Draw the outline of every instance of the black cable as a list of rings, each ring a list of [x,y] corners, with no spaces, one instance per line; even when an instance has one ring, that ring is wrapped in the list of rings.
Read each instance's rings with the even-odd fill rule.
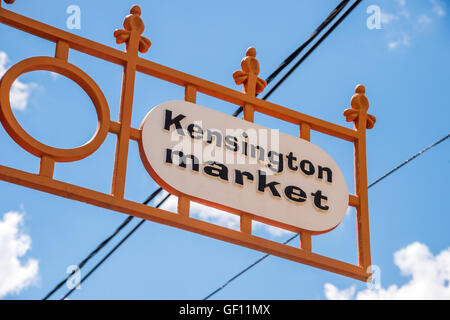
[[[94,267],[94,268],[89,271],[69,292],[60,299],[63,300],[67,298],[73,291],[87,279],[118,249],[130,236],[142,226],[146,220],[142,219],[121,241],[109,251],[107,255],[100,260]],[[167,194],[158,204],[155,208],[159,208],[171,195],[172,194]]]
[[[449,134],[420,151],[413,156],[384,175],[369,185],[368,188],[369,188],[381,181],[399,169],[425,152],[432,148],[441,143],[450,137],[450,132]]]
[[[344,14],[332,25],[324,34],[307,52],[285,75],[278,81],[276,85],[267,92],[262,99],[265,100],[283,83],[310,54],[326,39],[329,35],[356,7],[362,0],[357,0],[348,10],[344,12]]]
[[[128,216],[116,229],[111,235],[104,240],[84,259],[83,259],[81,263],[77,265],[79,270],[104,247],[126,226],[135,218],[132,216]],[[46,300],[51,297],[54,293],[66,283],[69,278],[75,274],[77,270],[75,270],[70,274],[63,280],[56,285],[54,289],[49,292],[42,300]],[[153,193],[142,203],[146,205],[153,200],[155,196],[159,194],[162,190],[162,188],[159,188],[153,192]]]
[[[224,288],[230,283],[247,271],[254,267],[256,265],[261,262],[265,259],[270,256],[269,254],[265,254],[247,267],[242,270],[235,275],[231,278],[224,284],[204,298],[203,300],[207,300],[208,299],[217,293]],[[283,242],[283,244],[287,244],[298,236],[300,234],[295,234],[295,235]]]
[[[289,64],[302,52],[304,48],[308,46],[323,29],[327,27],[330,22],[336,17],[347,4],[351,0],[342,0],[338,5],[329,15],[319,26],[310,36],[304,43],[288,56],[279,66],[274,72],[267,77],[266,81],[268,84]]]
[[[373,183],[369,184],[368,189],[385,179],[385,178],[401,168],[402,167],[407,164],[412,160],[416,158],[425,153],[425,152],[441,143],[450,137],[450,134],[449,134],[435,142],[417,153],[413,156],[400,164],[393,169],[376,180]],[[221,286],[206,296],[203,300],[207,300],[208,299],[223,289],[229,284],[243,274],[261,262],[265,259],[271,255],[269,254],[265,254],[254,262],[232,277]],[[299,234],[295,234],[290,238],[286,240],[283,244],[287,244],[299,236]]]
[[[324,21],[311,35],[305,43],[304,43],[291,54],[266,80],[268,85],[283,69],[287,67],[288,63],[292,62],[301,52],[305,48],[309,45],[324,28],[329,25],[334,18],[341,12],[349,1],[342,1],[329,15]],[[292,73],[331,33],[348,15],[352,11],[356,8],[356,6],[363,0],[357,0],[327,31],[307,52],[306,54],[302,56],[298,62],[267,92],[261,100],[267,100],[270,96]],[[243,111],[243,107],[241,105],[233,114],[233,116],[237,116]]]
[[[302,50],[310,44],[316,37],[343,9],[350,0],[342,0],[339,4],[310,36],[305,42],[287,57],[274,72],[272,72],[266,80],[268,84],[291,62],[300,54]],[[114,232],[94,249],[78,266],[79,270],[108,243],[127,225],[135,218],[129,215]],[[55,288],[46,295],[42,300],[46,300],[52,296],[57,290],[63,286],[66,281],[77,271],[75,270],[63,280],[55,286]],[[148,204],[154,197],[162,191],[162,188],[158,188],[147,200],[142,203]],[[232,114],[235,117],[239,116],[243,109],[241,106]],[[267,96],[262,99],[265,100],[269,97]],[[280,86],[276,83],[276,87]]]

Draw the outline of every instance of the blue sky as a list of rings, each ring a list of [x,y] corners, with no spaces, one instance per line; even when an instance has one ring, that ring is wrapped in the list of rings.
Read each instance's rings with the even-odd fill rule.
[[[368,181],[373,181],[418,151],[449,133],[450,33],[449,2],[443,0],[363,1],[333,33],[269,99],[278,104],[348,127],[342,112],[348,107],[356,84],[363,83],[371,105],[369,112],[377,117],[376,127],[367,133]],[[380,268],[382,289],[368,293],[365,283],[271,256],[213,297],[220,299],[309,299],[383,297],[418,297],[425,292],[436,298],[449,298],[450,250],[448,195],[450,176],[450,143],[446,141],[369,190],[372,262]],[[255,46],[261,67],[261,77],[265,78],[318,26],[339,1],[225,1],[116,1],[17,1],[7,9],[66,30],[67,7],[74,4],[81,8],[81,29],[71,32],[116,48],[113,35],[134,2],[141,6],[146,29],[144,35],[152,41],[151,49],[143,57],[156,62],[238,90],[231,75],[238,69],[247,47]],[[65,276],[67,267],[78,263],[125,219],[125,215],[0,181],[0,258],[0,299],[40,299]],[[262,253],[147,221],[142,228],[72,295],[70,299],[201,299],[259,257]],[[32,72],[21,77],[15,87],[14,112],[21,125],[36,138],[52,146],[73,147],[86,142],[95,131],[96,115],[88,97],[68,79],[45,72]],[[54,178],[109,193],[116,137],[110,134],[102,147],[91,157],[75,163],[57,164]],[[54,54],[54,44],[0,24],[0,74],[23,58]],[[107,98],[113,121],[118,119],[122,68],[71,50],[69,61],[84,70],[97,82]],[[165,101],[183,99],[184,89],[141,74],[137,76],[132,124],[138,127],[146,113],[154,106]],[[350,212],[338,228],[327,234],[313,237],[313,251],[356,264],[355,216]],[[135,142],[130,144],[126,198],[141,202],[157,187],[143,168]],[[349,188],[353,190],[353,152],[351,144],[313,132],[311,140],[332,155],[345,174]],[[37,173],[39,160],[15,145],[2,127],[0,131],[0,164]],[[195,215],[235,228],[236,220],[226,215],[196,206]],[[298,127],[257,114],[255,122],[294,135],[298,134]],[[367,7],[374,4],[382,9],[382,29],[367,29]],[[200,94],[198,104],[231,114],[237,107]],[[256,234],[282,242],[291,235],[257,225]],[[171,209],[175,202],[171,200],[166,206]]]

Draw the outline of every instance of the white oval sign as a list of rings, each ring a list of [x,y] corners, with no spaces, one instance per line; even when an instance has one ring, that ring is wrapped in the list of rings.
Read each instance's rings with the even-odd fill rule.
[[[272,224],[293,230],[305,230],[315,233],[323,233],[336,227],[343,219],[347,211],[349,195],[346,182],[341,171],[333,159],[319,147],[307,141],[195,104],[183,101],[172,101],[160,104],[149,112],[142,123],[142,138],[139,144],[142,161],[154,180],[168,191],[178,196],[184,194],[199,202],[237,214],[244,212],[251,214],[254,219],[266,222],[270,220]]]

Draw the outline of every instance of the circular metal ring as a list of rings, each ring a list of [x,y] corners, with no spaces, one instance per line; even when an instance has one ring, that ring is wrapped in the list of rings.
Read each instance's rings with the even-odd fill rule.
[[[107,136],[110,124],[110,116],[108,104],[103,93],[93,79],[88,76],[85,72],[64,60],[50,57],[33,57],[22,61],[11,67],[4,75],[0,82],[0,120],[8,133],[16,143],[29,152],[38,157],[45,155],[52,157],[56,162],[68,162],[80,160],[94,153],[101,145]],[[86,143],[82,146],[70,149],[56,148],[46,145],[36,140],[23,129],[16,119],[12,111],[10,103],[10,90],[13,83],[18,77],[25,73],[40,70],[56,72],[70,79],[76,83],[87,93],[94,105],[97,113],[98,122],[96,131],[93,137]]]

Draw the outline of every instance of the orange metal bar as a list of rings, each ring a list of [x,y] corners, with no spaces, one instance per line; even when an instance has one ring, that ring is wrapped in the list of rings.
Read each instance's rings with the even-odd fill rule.
[[[55,163],[54,159],[49,156],[45,155],[44,154],[41,158],[40,164],[39,175],[42,176],[49,178],[52,178],[53,176],[54,171]]]
[[[311,252],[312,250],[312,238],[311,233],[305,231],[301,231],[303,232],[300,232],[300,248],[307,251]]]
[[[130,139],[137,141],[140,140],[141,136],[141,131],[142,130],[131,127],[130,130]],[[109,132],[113,133],[118,135],[120,133],[121,127],[120,123],[113,121],[110,122]]]
[[[119,118],[120,124],[120,130],[117,143],[112,188],[112,193],[118,197],[122,198],[124,194],[127,162],[128,154],[129,140],[131,128],[131,117],[134,86],[135,74],[135,67],[132,61],[125,68],[123,76],[122,87],[122,92],[120,112]]]
[[[247,96],[252,98],[256,97],[256,94],[262,92],[266,86],[266,82],[258,77],[259,71],[259,63],[256,58],[256,51],[252,46],[246,50],[246,57],[242,58],[241,65],[242,70],[239,70],[233,73],[233,77],[238,85],[243,85],[242,91]],[[252,216],[246,213],[242,213],[240,216],[240,232],[250,235],[252,234]],[[244,103],[243,108],[243,119],[250,122],[254,122],[254,106],[248,103]]]
[[[312,249],[312,238],[311,233],[305,231],[301,231],[303,232],[300,232],[300,248],[307,251],[311,251]],[[300,125],[300,138],[305,140],[310,141],[310,131],[311,129],[309,124],[305,123],[304,123]]]
[[[243,108],[243,119],[250,122],[254,122],[254,107],[250,104],[245,104]]]
[[[354,195],[349,195],[349,205],[355,207],[359,207],[359,197]]]
[[[311,128],[309,124],[305,123],[304,123],[300,125],[300,138],[305,140],[310,141],[310,134]]]
[[[180,215],[184,216],[189,217],[190,211],[190,198],[186,195],[183,194],[178,197],[178,206],[177,211]],[[185,87],[185,101],[193,103],[196,103],[197,95],[197,89],[194,85],[187,84]]]
[[[124,32],[129,32],[128,38],[122,42],[126,42],[127,60],[124,69],[122,83],[122,91],[119,117],[120,127],[116,148],[114,170],[112,186],[112,194],[122,199],[125,191],[125,184],[129,146],[129,141],[131,134],[131,123],[134,89],[135,85],[136,65],[140,46],[141,33],[144,31],[138,29],[136,24],[142,23],[140,16],[140,8],[138,11],[132,10],[136,7],[133,7],[130,12],[131,14],[125,18],[124,25],[125,27],[128,21],[131,25],[130,30],[119,30],[114,33],[119,43],[121,41],[117,33]]]
[[[110,132],[115,134],[119,134],[120,132],[120,123],[114,121],[110,121],[109,133]]]
[[[193,103],[196,103],[197,93],[197,89],[195,86],[188,84],[185,88],[185,101]]]
[[[247,234],[252,234],[252,221],[251,217],[247,214],[241,214],[240,219],[240,231]]]
[[[130,128],[130,139],[137,141],[139,141],[141,138],[141,134],[142,134],[141,130],[133,128]]]
[[[56,43],[55,57],[66,61],[68,60],[69,51],[69,47],[68,43],[60,40]]]
[[[87,54],[113,63],[122,65],[126,63],[127,59],[125,53],[119,50],[98,43],[59,29],[10,11],[4,8],[0,8],[0,23],[7,25],[26,32],[55,43],[61,40],[69,44],[69,47],[76,50]]]
[[[185,230],[264,252],[283,258],[298,262],[360,280],[366,281],[370,275],[363,268],[320,255],[251,235],[195,219],[189,218],[170,212],[116,197],[70,184],[0,165],[0,179],[9,182],[60,196],[98,206],[107,209],[121,212],[138,217]]]
[[[356,193],[359,201],[356,207],[357,215],[357,239],[358,261],[359,265],[366,270],[371,266],[370,241],[369,222],[368,194],[367,171],[366,146],[366,129],[371,129],[374,125],[377,119],[372,115],[368,114],[369,102],[365,94],[365,87],[362,85],[358,85],[355,90],[355,93],[351,99],[351,109],[344,110],[344,115],[348,122],[353,121],[355,130],[359,136],[358,140],[354,144],[355,178]]]
[[[361,111],[355,126],[360,136],[357,142],[355,142],[355,184],[357,193],[359,200],[359,205],[357,208],[357,221],[358,257],[359,265],[367,269],[371,265],[370,250],[370,241],[369,220],[368,213],[369,209],[368,204],[368,192],[366,152],[366,111]]]
[[[186,195],[182,195],[178,197],[178,199],[177,212],[181,215],[187,217],[189,217],[190,211],[190,199]]]

